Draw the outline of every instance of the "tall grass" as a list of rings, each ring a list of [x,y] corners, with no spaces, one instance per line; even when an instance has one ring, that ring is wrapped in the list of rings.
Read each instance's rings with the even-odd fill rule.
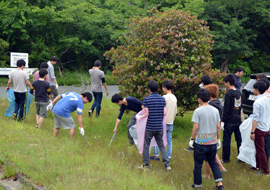
[[[105,99],[102,103],[101,117],[97,118],[93,117],[89,118],[87,112],[90,108],[91,104],[86,104],[83,113],[83,123],[85,130],[85,135],[90,144],[90,148],[86,143],[84,139],[79,133],[78,127],[72,142],[68,137],[68,130],[61,129],[57,138],[52,137],[54,123],[52,114],[50,111],[41,129],[36,129],[35,110],[33,102],[29,114],[22,123],[18,123],[9,118],[4,116],[4,111],[8,105],[8,100],[0,100],[0,117],[1,121],[0,130],[0,150],[1,154],[7,157],[9,161],[15,164],[19,171],[25,174],[35,182],[42,184],[48,189],[70,190],[71,189],[138,189],[190,189],[190,186],[193,182],[193,172],[194,165],[192,152],[185,152],[183,149],[188,147],[189,138],[192,130],[191,113],[186,114],[184,118],[176,118],[173,134],[173,151],[171,163],[172,171],[166,171],[162,162],[154,161],[150,161],[150,171],[141,171],[136,168],[142,164],[142,158],[135,146],[129,147],[128,142],[126,126],[133,113],[124,114],[116,135],[110,147],[108,146],[113,134],[113,130],[116,119],[119,113],[119,106],[116,105]],[[252,172],[247,170],[247,165],[235,163],[236,157],[236,144],[233,140],[231,150],[232,154],[231,159],[231,163],[224,165],[228,172],[224,174],[224,185],[226,189],[252,189],[256,190],[269,188],[269,178],[265,177],[258,177]],[[203,180],[203,189],[213,189],[214,185],[213,175],[211,180]],[[72,113],[77,127],[76,113]],[[221,158],[221,149],[217,152]]]

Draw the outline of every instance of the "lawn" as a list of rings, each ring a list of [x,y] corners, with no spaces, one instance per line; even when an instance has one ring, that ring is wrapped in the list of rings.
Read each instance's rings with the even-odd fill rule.
[[[8,100],[0,100],[0,117],[1,121],[0,130],[0,152],[3,160],[8,160],[16,166],[18,172],[24,173],[34,181],[44,185],[47,189],[68,190],[72,189],[76,190],[87,189],[179,189],[188,190],[193,182],[193,153],[184,151],[184,148],[188,147],[189,138],[192,130],[191,113],[186,114],[184,118],[177,118],[174,125],[173,138],[173,151],[171,163],[172,171],[166,171],[162,162],[154,161],[150,161],[150,171],[141,171],[136,168],[142,164],[142,156],[135,147],[129,147],[127,135],[126,126],[132,113],[124,115],[118,128],[118,132],[115,137],[110,147],[108,147],[113,134],[114,124],[119,112],[119,106],[113,104],[108,100],[103,100],[102,104],[101,117],[97,119],[94,117],[89,118],[87,112],[90,108],[91,104],[86,104],[83,113],[83,122],[85,130],[85,135],[90,144],[89,148],[77,128],[74,139],[71,142],[68,137],[68,131],[61,129],[57,138],[53,138],[52,134],[54,125],[52,112],[50,112],[41,129],[36,129],[35,112],[34,102],[32,103],[30,111],[26,118],[22,123],[18,123],[10,118],[4,116],[4,112],[8,105]],[[236,164],[236,144],[233,139],[232,146],[232,150],[231,163],[224,165],[228,172],[223,175],[225,189],[250,189],[257,190],[269,188],[269,177],[257,177],[253,172],[247,170],[247,164]],[[215,185],[212,175],[210,180],[203,179],[203,189],[213,189]],[[76,113],[72,114],[77,126]],[[221,158],[221,149],[217,152]]]

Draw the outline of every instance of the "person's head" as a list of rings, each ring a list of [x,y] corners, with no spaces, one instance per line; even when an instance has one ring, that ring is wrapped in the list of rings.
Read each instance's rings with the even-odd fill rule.
[[[210,96],[212,99],[216,99],[218,96],[219,89],[218,85],[214,84],[210,84],[206,86],[204,86],[205,89],[209,91],[210,95]]]
[[[48,69],[48,65],[47,62],[42,62],[40,66],[40,69],[44,69],[42,68],[47,69]]]
[[[21,59],[17,61],[17,67],[21,68],[22,66],[24,68],[26,64],[26,62],[22,59]]]
[[[41,78],[45,78],[48,73],[48,71],[44,68],[40,70],[39,73],[39,77]]]
[[[90,103],[92,100],[92,94],[90,92],[86,92],[81,94],[82,98],[84,104],[88,102]]]
[[[199,104],[205,103],[209,101],[210,99],[210,94],[208,90],[204,89],[200,89],[197,93],[197,96]]]
[[[245,72],[244,68],[240,67],[238,67],[235,72],[235,75],[239,78],[241,78],[244,72]]]
[[[166,93],[169,91],[171,91],[173,89],[173,85],[171,81],[167,80],[163,82],[162,86],[162,90]]]
[[[94,63],[94,67],[101,67],[102,66],[102,62],[100,60],[96,60]]]
[[[112,103],[114,103],[120,105],[120,103],[123,99],[123,97],[122,96],[118,94],[114,94],[111,99]]]
[[[204,75],[201,79],[201,81],[204,87],[205,86],[211,84],[211,79],[207,74],[205,77]]]
[[[226,87],[227,88],[231,86],[235,86],[236,80],[235,82],[235,78],[233,74],[230,74],[226,75],[223,79],[224,82]]]
[[[262,81],[260,81],[256,82],[253,86],[253,92],[255,95],[259,95],[262,94],[268,89],[266,83]]]
[[[263,78],[258,81],[266,82],[264,83],[267,85],[267,89],[269,89],[270,83],[268,79]]]
[[[149,81],[149,82],[147,86],[149,92],[150,90],[150,93],[156,93],[158,90],[158,83],[156,81],[153,80]]]
[[[53,65],[57,63],[58,62],[58,58],[56,56],[52,56],[50,60],[51,64],[53,64]]]
[[[256,81],[259,81],[261,79],[267,79],[268,80],[267,76],[265,74],[261,73],[260,73],[256,75]]]

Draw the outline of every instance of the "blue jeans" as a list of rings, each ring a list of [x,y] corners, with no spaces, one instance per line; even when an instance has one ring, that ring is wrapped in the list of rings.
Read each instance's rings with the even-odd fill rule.
[[[172,154],[172,138],[173,124],[166,124],[166,128],[167,144],[167,153],[169,158],[171,158]],[[153,147],[153,155],[157,157],[159,156],[159,150],[158,146],[154,146],[156,147]]]
[[[19,109],[20,110],[19,117],[22,118],[23,118],[24,106],[25,101],[26,97],[26,92],[14,92],[15,100],[15,108],[14,113],[18,114]]]
[[[93,104],[92,105],[91,109],[92,111],[93,113],[96,106],[96,117],[99,117],[101,108],[101,104],[103,95],[103,92],[93,92],[94,99],[95,99]]]
[[[194,162],[195,166],[193,172],[194,177],[194,181],[195,187],[202,187],[202,166],[205,159],[209,160],[208,161],[214,176],[215,180],[216,183],[222,181],[223,181],[219,168],[215,160],[216,155],[217,151],[217,146],[216,144],[212,145],[201,145],[194,143]]]

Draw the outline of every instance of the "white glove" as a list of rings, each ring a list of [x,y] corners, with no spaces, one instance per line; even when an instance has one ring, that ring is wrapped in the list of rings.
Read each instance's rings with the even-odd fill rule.
[[[56,89],[58,89],[58,84],[56,84]]]
[[[83,137],[84,135],[84,128],[80,128],[79,126],[80,133]]]
[[[195,148],[193,147],[194,143],[194,140],[191,140],[190,138],[189,145],[191,148]]]
[[[49,104],[53,103],[52,102],[52,100],[49,100]]]
[[[219,138],[217,141],[217,148],[218,150],[221,146],[221,143]]]
[[[53,104],[51,102],[47,107],[47,111],[52,110],[53,106]]]
[[[221,122],[220,126],[221,130],[224,130],[224,122]]]

